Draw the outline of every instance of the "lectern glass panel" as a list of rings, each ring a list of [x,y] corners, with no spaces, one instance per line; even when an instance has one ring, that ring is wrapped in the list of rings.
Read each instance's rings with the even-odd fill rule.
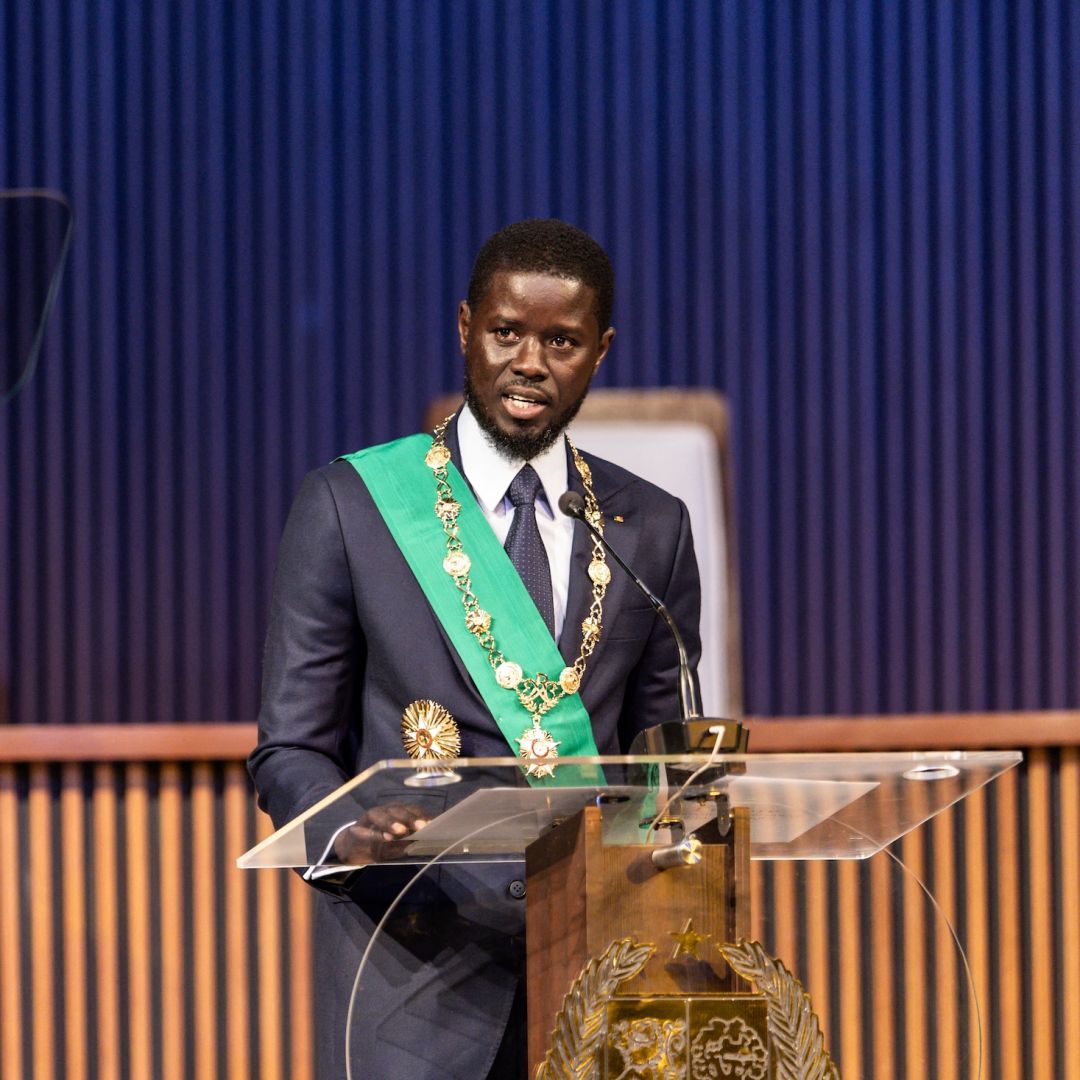
[[[1021,754],[1012,751],[956,752],[864,754],[729,755],[716,758],[703,772],[701,758],[672,755],[657,757],[599,757],[563,759],[552,781],[530,787],[515,758],[472,759],[449,763],[436,771],[419,769],[414,761],[387,761],[376,764],[238,859],[240,868],[309,866],[334,861],[328,849],[337,830],[362,818],[373,807],[404,803],[421,811],[430,824],[408,841],[389,844],[371,861],[402,865],[424,862],[440,853],[444,859],[502,861],[522,858],[526,847],[552,826],[588,805],[604,804],[606,842],[666,845],[716,816],[716,804],[748,810],[751,859],[866,859],[1021,761]]]

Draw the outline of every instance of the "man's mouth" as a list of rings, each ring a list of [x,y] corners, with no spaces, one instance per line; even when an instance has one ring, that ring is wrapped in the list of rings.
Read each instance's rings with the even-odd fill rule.
[[[541,414],[547,406],[547,401],[542,397],[527,391],[510,390],[502,393],[502,398],[506,411],[512,419],[525,421],[530,420]]]

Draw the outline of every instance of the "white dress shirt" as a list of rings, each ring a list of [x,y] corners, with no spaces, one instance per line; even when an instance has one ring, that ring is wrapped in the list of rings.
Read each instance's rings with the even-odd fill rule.
[[[568,490],[568,468],[565,436],[560,436],[548,450],[529,461],[541,479],[542,489],[536,501],[536,520],[551,569],[555,639],[560,637],[565,618],[575,521],[557,510],[558,499]],[[462,466],[479,504],[502,546],[505,542],[513,517],[513,506],[506,494],[511,482],[526,462],[522,459],[510,461],[495,449],[466,404],[459,415],[457,429]]]

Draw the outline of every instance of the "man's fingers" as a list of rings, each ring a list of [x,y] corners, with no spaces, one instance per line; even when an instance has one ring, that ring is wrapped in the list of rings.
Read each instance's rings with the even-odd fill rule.
[[[368,809],[360,820],[360,824],[382,832],[391,834],[388,839],[403,837],[426,824],[427,820],[420,808],[407,804],[388,804]]]
[[[407,845],[407,838],[428,823],[428,819],[420,808],[414,805],[401,803],[392,803],[367,809],[357,824],[342,832],[335,842],[335,854],[343,862],[359,865],[392,859],[403,853]]]
[[[364,865],[387,861],[403,854],[407,846],[407,838],[396,836],[388,831],[376,830],[360,824],[351,827],[340,834],[334,844],[335,857],[342,863],[354,865]]]

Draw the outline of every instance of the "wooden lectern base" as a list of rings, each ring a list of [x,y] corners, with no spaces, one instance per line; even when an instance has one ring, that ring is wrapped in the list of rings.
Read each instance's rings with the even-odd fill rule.
[[[619,987],[623,994],[669,996],[730,992],[743,988],[717,948],[749,934],[749,821],[744,810],[733,811],[730,834],[720,842],[703,844],[699,864],[656,870],[652,861],[653,846],[603,844],[601,807],[590,806],[535,841],[526,851],[527,907],[528,1046],[531,1077],[548,1052],[557,1017],[574,980],[615,942],[626,939],[656,947],[638,974]]]

